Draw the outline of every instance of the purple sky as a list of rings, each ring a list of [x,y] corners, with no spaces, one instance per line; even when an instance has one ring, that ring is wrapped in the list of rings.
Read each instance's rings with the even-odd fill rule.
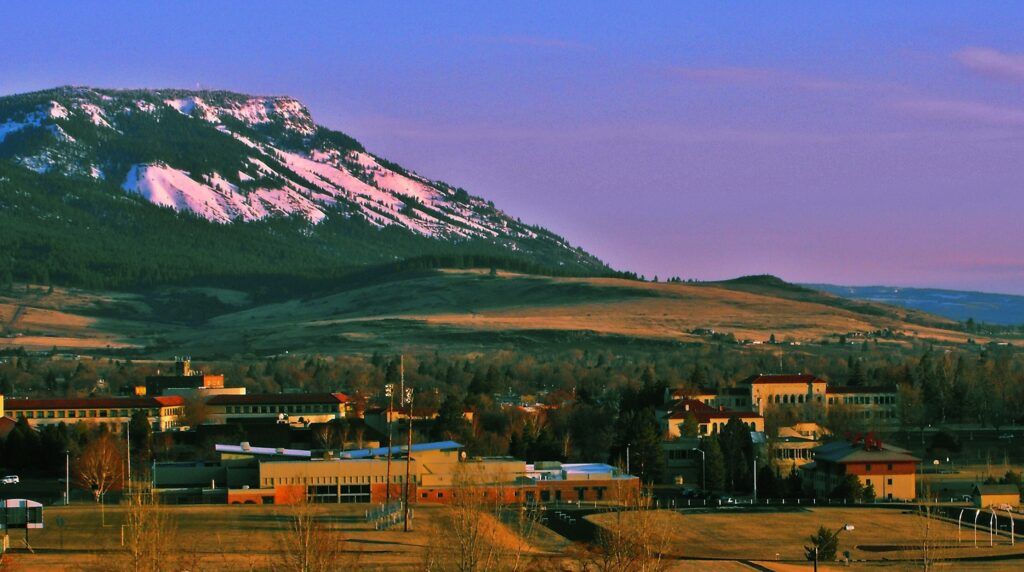
[[[592,2],[492,3],[303,3],[282,8],[267,4],[214,2],[157,6],[5,4],[0,10],[7,25],[0,37],[0,94],[73,84],[113,87],[195,87],[293,95],[309,105],[317,122],[350,133],[379,155],[492,200],[509,213],[550,228],[618,268],[653,276],[712,279],[771,272],[791,281],[946,287],[1024,293],[1024,3],[929,3],[641,3],[643,7],[613,8]]]

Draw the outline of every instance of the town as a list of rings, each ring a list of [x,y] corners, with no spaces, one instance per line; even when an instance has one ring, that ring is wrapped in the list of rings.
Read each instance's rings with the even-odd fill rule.
[[[480,454],[479,443],[457,441],[493,422],[495,408],[539,429],[541,441],[556,413],[582,406],[570,393],[533,397],[499,392],[493,395],[495,406],[479,409],[445,400],[435,406],[417,404],[418,383],[406,382],[403,357],[394,361],[397,379],[370,394],[335,392],[256,393],[182,357],[113,395],[70,398],[2,398],[0,422],[7,470],[24,469],[7,477],[3,492],[9,497],[20,492],[51,514],[73,514],[129,523],[134,504],[195,518],[212,505],[239,505],[238,510],[316,510],[321,520],[335,513],[359,522],[370,537],[422,532],[429,521],[432,538],[444,536],[434,527],[468,511],[498,519],[491,530],[521,538],[517,550],[556,538],[588,546],[586,559],[611,549],[602,539],[614,532],[637,544],[628,566],[672,561],[672,554],[690,554],[694,546],[681,546],[693,522],[720,514],[740,528],[753,518],[802,518],[797,530],[827,518],[842,525],[872,507],[878,520],[917,539],[915,519],[929,519],[939,531],[959,530],[955,547],[939,534],[927,559],[967,558],[977,532],[991,537],[985,555],[1013,553],[1021,484],[1020,470],[987,468],[984,475],[966,470],[956,431],[925,429],[910,440],[930,443],[913,451],[887,440],[904,429],[899,387],[839,386],[812,374],[758,374],[739,379],[731,387],[715,390],[690,384],[661,390],[646,429],[639,413],[620,409],[619,418],[635,415],[636,430],[613,439],[613,452],[584,459],[551,448],[521,447],[519,454]],[[870,542],[835,553],[839,535],[825,530],[819,560],[874,561]],[[379,564],[416,567],[422,558],[462,558],[427,542],[419,549],[393,553]],[[681,529],[648,538],[629,537],[629,531],[682,515]],[[877,549],[888,558],[921,559],[917,545]],[[873,430],[835,433],[828,422],[852,419]],[[789,561],[808,560],[799,541],[777,557]],[[54,538],[52,529],[34,533],[31,547],[46,546]],[[991,442],[996,428],[976,428],[978,442]],[[756,558],[740,549],[720,548],[727,557]],[[349,542],[343,552],[363,558]],[[965,544],[963,530],[969,524],[972,542]]]

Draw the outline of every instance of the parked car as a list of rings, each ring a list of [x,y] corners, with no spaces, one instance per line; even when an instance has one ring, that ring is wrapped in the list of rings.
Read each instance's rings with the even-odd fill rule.
[[[5,484],[16,484],[20,483],[20,478],[16,475],[8,475],[0,479],[0,483]]]
[[[736,500],[732,497],[728,496],[723,496],[719,499],[721,503],[722,504],[724,505],[729,504],[736,504]]]
[[[998,436],[999,439],[1004,439],[1008,440],[1014,438],[1014,435],[1011,433],[1004,433],[1004,434]]]

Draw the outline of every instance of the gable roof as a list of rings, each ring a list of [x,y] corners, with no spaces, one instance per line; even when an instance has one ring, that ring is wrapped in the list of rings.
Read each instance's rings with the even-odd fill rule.
[[[920,462],[919,458],[912,456],[908,450],[887,444],[879,442],[877,448],[865,448],[862,443],[854,443],[850,441],[841,440],[826,444],[813,449],[815,461],[825,461],[842,464],[857,462]]]
[[[1015,484],[986,484],[980,483],[974,485],[974,491],[976,494],[987,495],[1020,495],[1021,493],[1020,489]]]

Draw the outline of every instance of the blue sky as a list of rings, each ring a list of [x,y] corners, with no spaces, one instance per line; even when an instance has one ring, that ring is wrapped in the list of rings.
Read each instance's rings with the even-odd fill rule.
[[[353,135],[379,155],[492,200],[511,214],[550,228],[616,266],[646,274],[714,279],[767,271],[793,281],[934,286],[1024,293],[1024,137],[1024,3],[758,2],[604,4],[596,2],[524,3],[80,3],[72,4],[4,3],[5,32],[0,38],[0,93],[16,93],[71,83],[104,87],[198,87],[295,96],[309,105],[317,122]]]

